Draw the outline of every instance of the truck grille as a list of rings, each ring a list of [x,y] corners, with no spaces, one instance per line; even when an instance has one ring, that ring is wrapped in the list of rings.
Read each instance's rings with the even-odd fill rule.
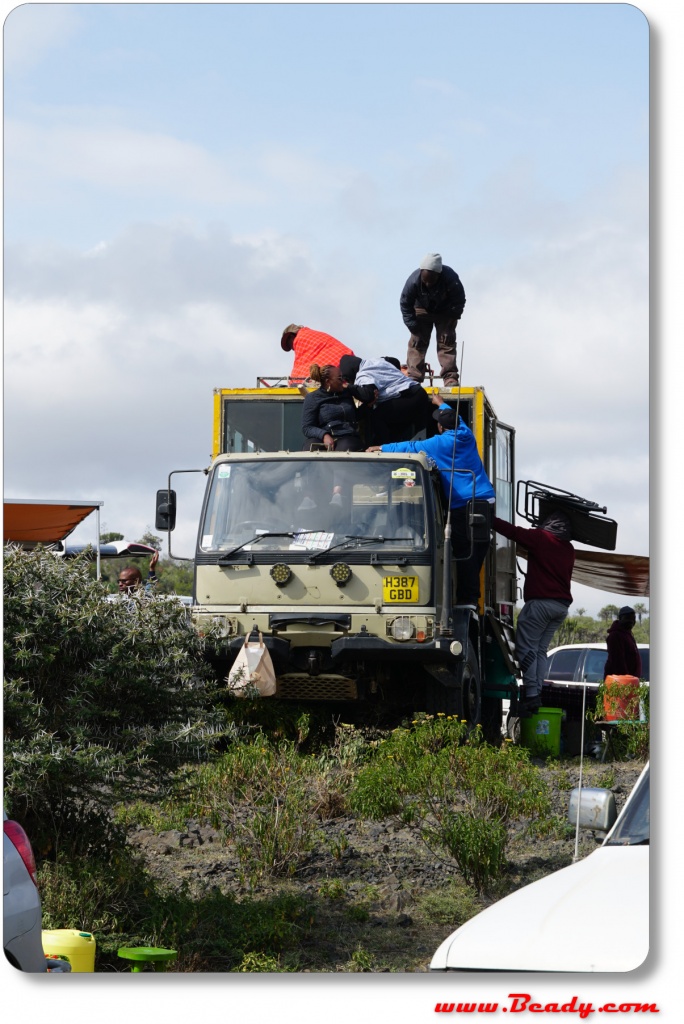
[[[279,699],[306,700],[358,700],[358,689],[355,681],[339,675],[322,673],[317,676],[311,676],[305,673],[288,673],[277,677],[277,688],[275,696]]]

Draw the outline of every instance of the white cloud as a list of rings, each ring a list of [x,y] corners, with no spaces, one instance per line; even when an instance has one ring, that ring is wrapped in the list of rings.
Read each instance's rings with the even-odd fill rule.
[[[5,126],[6,166],[6,186],[9,199],[25,197],[38,187],[58,192],[63,183],[83,183],[117,191],[182,197],[194,201],[221,203],[259,200],[264,195],[245,179],[240,181],[240,172],[226,161],[211,154],[201,146],[157,132],[150,133],[116,125],[39,124],[7,119]]]

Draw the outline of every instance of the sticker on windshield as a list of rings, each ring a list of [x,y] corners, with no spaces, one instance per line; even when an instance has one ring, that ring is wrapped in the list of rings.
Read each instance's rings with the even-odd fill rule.
[[[334,533],[324,532],[314,532],[300,531],[294,534],[290,550],[322,550],[327,548],[332,544],[334,537]]]
[[[230,477],[231,471],[231,466],[227,465],[220,465],[218,468],[218,478],[221,479]]]
[[[413,470],[406,467],[392,470],[391,475],[392,479],[413,480],[416,478],[416,472]]]

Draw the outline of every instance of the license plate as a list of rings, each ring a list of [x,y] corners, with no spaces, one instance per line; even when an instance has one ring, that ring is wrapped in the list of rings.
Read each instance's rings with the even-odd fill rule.
[[[417,603],[419,595],[418,576],[390,576],[383,578],[383,603]]]

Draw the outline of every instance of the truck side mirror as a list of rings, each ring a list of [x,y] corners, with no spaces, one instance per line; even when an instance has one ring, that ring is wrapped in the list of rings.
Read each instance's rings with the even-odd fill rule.
[[[571,791],[568,812],[568,819],[571,824],[576,825],[579,817],[579,827],[598,831],[607,832],[611,829],[617,818],[615,799],[613,793],[609,790],[591,787],[585,787],[580,790],[576,788]]]
[[[156,506],[155,529],[165,531],[174,531],[176,520],[176,492],[165,488],[157,491],[156,498]]]

